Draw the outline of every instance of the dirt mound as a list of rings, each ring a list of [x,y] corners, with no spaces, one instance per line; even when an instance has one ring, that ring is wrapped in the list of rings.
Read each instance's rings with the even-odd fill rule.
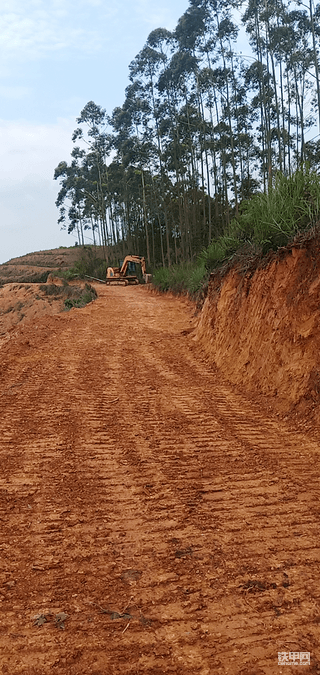
[[[258,391],[269,397],[275,407],[282,412],[297,411],[304,415],[318,408],[320,397],[320,239],[318,235],[307,242],[283,249],[265,266],[244,275],[234,268],[218,283],[215,274],[211,275],[207,297],[200,316],[195,339],[230,382],[244,386],[247,391]],[[320,410],[316,420],[320,422]]]
[[[57,314],[78,304],[81,306],[86,303],[80,300],[86,292],[91,294],[93,299],[96,292],[91,286],[91,291],[87,291],[85,282],[78,281],[68,284],[59,279],[49,275],[49,283],[44,284],[10,283],[5,284],[0,290],[0,337],[5,335],[8,331],[20,323],[46,315],[52,315]]]

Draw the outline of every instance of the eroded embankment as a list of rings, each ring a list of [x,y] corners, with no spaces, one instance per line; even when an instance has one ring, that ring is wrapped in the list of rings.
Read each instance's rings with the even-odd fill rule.
[[[208,294],[199,319],[195,339],[224,375],[233,383],[244,386],[249,391],[258,391],[272,398],[274,405],[282,411],[298,410],[303,413],[314,409],[318,423],[320,420],[320,406],[318,414],[316,409],[320,398],[320,237],[278,252],[269,263],[244,276],[233,268],[220,283],[214,273],[210,278]]]
[[[47,283],[42,284],[34,283],[7,283],[0,287],[0,339],[4,338],[10,330],[15,329],[18,324],[36,320],[43,316],[54,315],[59,313],[74,306],[82,306],[88,302],[96,296],[96,291],[91,287],[86,285],[85,281],[75,280],[68,283],[57,277],[49,274]]]

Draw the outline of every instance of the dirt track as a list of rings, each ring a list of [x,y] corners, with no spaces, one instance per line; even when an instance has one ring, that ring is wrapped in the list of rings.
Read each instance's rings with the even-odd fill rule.
[[[163,675],[214,675],[221,673],[256,675],[293,672],[291,667],[278,667],[277,652],[311,652],[311,667],[293,667],[294,672],[320,673],[319,484],[318,443],[261,414],[260,408],[217,379],[216,375],[198,355],[190,331],[191,312],[188,306],[173,298],[152,296],[143,288],[100,288],[100,299],[85,308],[23,326],[3,345],[0,354],[1,404],[0,672],[9,674],[60,675]]]

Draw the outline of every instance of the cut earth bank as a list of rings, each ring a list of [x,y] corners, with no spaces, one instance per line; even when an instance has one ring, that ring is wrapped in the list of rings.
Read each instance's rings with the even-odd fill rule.
[[[59,277],[49,274],[46,283],[4,283],[0,288],[0,344],[8,339],[20,323],[38,320],[40,317],[59,314],[74,304],[81,306],[87,303],[82,301],[87,294],[86,302],[97,296],[96,291],[82,280],[73,280],[68,283]],[[64,303],[69,302],[69,307]]]
[[[294,415],[320,427],[320,234],[301,240],[268,256],[245,272],[240,270],[240,264],[222,277],[221,273],[211,273],[208,292],[198,323],[194,340],[229,381],[254,394],[260,392],[278,413]]]

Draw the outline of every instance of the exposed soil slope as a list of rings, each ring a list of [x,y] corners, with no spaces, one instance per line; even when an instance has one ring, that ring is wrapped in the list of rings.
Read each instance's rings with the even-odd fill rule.
[[[37,319],[45,315],[55,315],[65,310],[65,299],[72,297],[79,297],[83,291],[85,283],[79,280],[72,282],[68,284],[60,279],[49,275],[47,284],[37,284],[7,283],[2,287],[0,287],[0,338],[7,339],[7,332],[13,328],[18,324]]]
[[[313,239],[302,247],[294,246],[275,255],[267,266],[245,276],[233,269],[220,283],[215,275],[211,275],[208,293],[199,321],[196,333],[196,339],[210,359],[231,382],[242,385],[249,391],[259,391],[270,397],[270,401],[280,410],[287,411],[298,405],[301,413],[318,406],[320,391],[320,240]]]
[[[100,287],[98,300],[81,310],[20,325],[0,350],[1,381],[0,414],[1,460],[0,467],[0,671],[12,675],[162,675],[169,672],[178,675],[272,675],[283,672],[277,665],[277,652],[311,652],[311,667],[303,672],[320,673],[319,488],[318,445],[305,435],[296,433],[275,418],[265,418],[258,406],[233,391],[200,359],[190,336],[190,309],[178,299],[150,295],[144,287]]]

